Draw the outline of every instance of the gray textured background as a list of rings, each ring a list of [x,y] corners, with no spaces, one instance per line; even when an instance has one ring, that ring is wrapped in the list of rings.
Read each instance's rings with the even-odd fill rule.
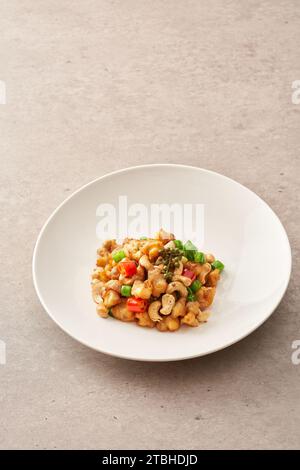
[[[0,448],[17,448],[297,448],[300,444],[300,367],[291,364],[291,341],[300,338],[299,298],[299,131],[300,105],[291,104],[292,82],[300,78],[300,1],[144,0],[46,0],[42,2],[10,0],[0,2],[0,79],[7,83],[7,105],[0,105],[1,197],[1,288],[0,337],[7,343],[7,365],[0,367]],[[31,260],[34,242],[47,216],[72,191],[100,175],[127,166],[153,162],[171,162],[191,164],[218,171],[243,183],[263,197],[277,213],[287,229],[294,255],[293,276],[286,296],[273,316],[256,332],[238,344],[210,356],[180,363],[160,364],[135,363],[104,356],[78,344],[55,326],[42,309],[32,287]],[[265,266],[260,259],[262,269],[276,269],[276,256],[274,252],[274,266]]]

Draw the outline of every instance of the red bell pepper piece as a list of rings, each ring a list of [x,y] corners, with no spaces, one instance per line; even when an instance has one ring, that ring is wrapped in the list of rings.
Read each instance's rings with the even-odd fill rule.
[[[195,280],[196,276],[196,275],[193,271],[186,268],[183,271],[182,275],[189,278],[193,281]]]
[[[145,312],[147,308],[148,304],[147,300],[139,298],[133,297],[131,297],[127,299],[127,309],[132,312]]]
[[[131,277],[136,274],[137,270],[137,267],[135,262],[133,261],[122,261],[124,262],[119,262],[118,267],[119,272],[127,277]]]

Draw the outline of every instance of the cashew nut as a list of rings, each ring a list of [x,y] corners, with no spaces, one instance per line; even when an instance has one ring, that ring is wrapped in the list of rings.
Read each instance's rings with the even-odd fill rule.
[[[140,259],[141,255],[141,251],[139,250],[133,253],[132,254],[132,258],[137,261]]]
[[[153,266],[149,259],[147,255],[143,255],[140,259],[138,263],[148,271],[153,269]]]
[[[104,291],[104,283],[96,279],[92,281],[92,293],[93,299],[95,303],[99,303],[102,302],[102,295]]]
[[[210,253],[205,255],[205,259],[207,263],[213,263],[215,261],[215,257],[211,254]]]
[[[128,238],[123,241],[123,246],[122,248],[125,253],[127,257],[134,257],[135,253],[138,252],[140,246],[138,240]]]
[[[174,275],[172,279],[174,281],[179,281],[185,285],[187,287],[191,285],[193,281],[189,278],[186,276],[178,275]]]
[[[148,272],[148,279],[151,280],[152,284],[152,294],[154,297],[158,297],[162,294],[165,293],[168,285],[166,280],[160,270],[156,268]]]
[[[141,280],[143,281],[145,278],[145,270],[143,266],[139,265],[137,266],[136,279]]]
[[[199,306],[199,303],[196,301],[191,301],[193,302],[188,302],[186,305],[186,312],[185,316],[181,319],[181,323],[184,324],[195,327],[199,325],[198,317],[201,313]]]
[[[207,285],[211,287],[216,287],[218,280],[219,282],[220,276],[220,271],[218,269],[214,269],[213,271],[208,274],[207,281]]]
[[[160,309],[160,313],[164,315],[168,315],[170,314],[175,303],[175,299],[173,295],[169,294],[164,294],[162,297],[162,308]]]
[[[160,332],[164,332],[169,330],[168,329],[166,322],[166,319],[170,317],[165,317],[162,319],[163,320],[156,323],[156,327]]]
[[[119,272],[117,266],[115,266],[111,269],[110,276],[111,278],[115,280],[119,279]]]
[[[108,254],[104,254],[106,255],[101,256],[98,258],[96,263],[98,267],[103,267],[107,264],[109,259],[109,255]]]
[[[176,248],[175,244],[173,240],[170,240],[165,246],[164,244],[164,248],[167,249],[174,249]]]
[[[196,317],[199,314],[200,310],[199,302],[197,301],[191,301],[186,304],[187,313],[194,313]]]
[[[211,265],[208,263],[204,263],[206,264],[201,265],[201,270],[198,275],[198,277],[201,283],[205,285],[206,277],[210,272],[211,270]]]
[[[173,331],[178,330],[180,326],[180,322],[178,318],[173,318],[170,316],[165,316],[162,321],[156,323],[156,326],[158,330],[162,332],[169,331]]]
[[[103,267],[99,267],[95,269],[92,275],[92,279],[95,280],[97,280],[105,282],[108,280],[108,277]]]
[[[150,260],[154,260],[158,257],[160,250],[158,247],[154,247],[150,249],[148,254],[150,259]]]
[[[133,284],[135,280],[134,276],[130,278],[128,278],[124,275],[121,275],[120,273],[119,280],[121,281],[122,285],[131,285]]]
[[[139,326],[152,328],[156,325],[155,324],[152,320],[147,312],[138,312],[140,313],[136,313],[135,317]]]
[[[97,250],[97,252],[100,256],[101,255],[107,252],[112,252],[117,246],[116,240],[114,239],[110,239],[112,240],[107,240],[103,243],[102,247]]]
[[[148,299],[151,297],[152,291],[152,285],[151,281],[147,280],[144,282],[139,280],[135,280],[132,287],[132,292],[131,290],[132,295],[143,299]]]
[[[149,280],[153,280],[156,276],[161,275],[161,273],[163,266],[153,266],[148,272],[148,278]]]
[[[167,327],[169,331],[174,331],[178,330],[180,326],[180,322],[178,318],[173,318],[170,316],[166,317],[165,318],[165,322]]]
[[[111,289],[119,293],[121,292],[121,282],[118,280],[111,280],[107,282],[106,282],[105,286],[107,289]]]
[[[107,318],[108,316],[108,308],[102,303],[104,302],[102,302],[98,304],[96,308],[98,315],[102,317],[103,318]]]
[[[210,315],[210,312],[209,311],[201,312],[201,310],[197,317],[199,322],[201,323],[205,323],[208,319]]]
[[[186,288],[181,282],[177,281],[173,281],[168,285],[167,290],[166,292],[169,294],[176,292],[176,291],[179,292],[182,297],[187,297],[188,293],[187,289]]]
[[[119,320],[126,322],[134,321],[135,317],[135,313],[128,310],[127,308],[126,301],[122,301],[121,303],[113,307],[112,307],[111,311],[113,316]]]
[[[160,230],[157,235],[158,239],[163,240],[174,240],[175,238],[173,234],[165,231],[166,230],[161,229]]]
[[[188,312],[181,320],[181,324],[185,324],[192,327],[196,327],[199,326],[199,323],[194,313],[192,312]]]
[[[189,269],[194,271],[201,283],[203,284],[205,283],[207,274],[212,270],[211,265],[208,263],[201,264],[192,262],[188,262],[185,267]]]
[[[100,293],[100,289],[106,284],[102,281],[101,281],[97,278],[93,278],[91,282],[92,290],[96,292],[97,288]]]
[[[149,259],[152,260],[156,258],[157,258],[158,255],[160,250],[163,248],[163,244],[162,241],[153,239],[150,239],[142,246],[141,251],[143,253],[147,255],[148,255]]]
[[[210,306],[212,303],[215,295],[216,289],[215,287],[202,287],[197,291],[196,296],[199,303],[200,309],[204,309]]]
[[[162,320],[162,318],[159,314],[158,312],[161,306],[161,302],[158,300],[151,303],[148,310],[148,314],[151,320],[155,322],[158,322]]]
[[[212,269],[210,264],[208,263],[200,264],[198,263],[188,262],[186,265],[187,268],[193,270],[196,274],[198,277],[198,278],[202,284],[205,284],[206,278],[206,277],[211,270]]]
[[[92,277],[91,275],[92,280],[101,280],[101,275],[103,271],[103,268],[98,268],[100,267],[93,269]]]
[[[109,290],[105,293],[104,298],[104,305],[108,308],[109,308],[120,303],[121,301],[120,295],[117,292],[113,290]]]
[[[185,309],[186,299],[183,297],[181,297],[175,304],[172,310],[171,316],[174,318],[175,318],[186,315],[185,314]]]

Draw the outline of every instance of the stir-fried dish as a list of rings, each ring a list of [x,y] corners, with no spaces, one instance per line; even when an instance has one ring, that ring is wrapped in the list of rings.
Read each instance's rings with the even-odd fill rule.
[[[174,235],[161,229],[155,238],[142,237],[138,240],[127,238],[121,244],[117,244],[116,240],[107,240],[98,250],[97,266],[92,275],[92,294],[97,307],[98,314],[105,319],[110,316],[125,322],[136,322],[140,326],[151,328],[155,327],[160,331],[176,331],[183,325],[195,327],[207,321],[209,313],[206,309],[212,304],[216,291],[216,287],[225,265],[211,254],[201,253],[191,241],[184,242],[175,239]]]

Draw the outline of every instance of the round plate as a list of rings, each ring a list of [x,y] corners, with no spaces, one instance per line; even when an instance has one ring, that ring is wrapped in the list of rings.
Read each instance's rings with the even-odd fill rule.
[[[291,268],[291,251],[286,233],[279,219],[266,203],[246,187],[220,174],[190,166],[166,164],[156,164],[130,168],[106,175],[81,188],[58,207],[45,224],[36,243],[33,259],[33,277],[36,290],[42,304],[52,319],[68,334],[85,345],[107,354],[128,359],[148,361],[165,361],[180,360],[205,355],[229,346],[251,333],[269,317],[282,299],[288,284]],[[105,203],[118,206],[119,196],[127,196],[128,205],[139,203],[148,207],[152,204],[200,204],[203,209],[203,217],[198,240],[203,251],[214,253],[225,265],[214,302],[210,309],[212,313],[207,323],[197,328],[184,327],[174,333],[162,333],[157,330],[139,327],[133,323],[124,323],[112,318],[102,319],[96,313],[90,290],[90,275],[95,265],[97,248],[101,244],[96,232],[97,223],[99,228],[99,205]],[[155,235],[143,231],[141,235]]]

